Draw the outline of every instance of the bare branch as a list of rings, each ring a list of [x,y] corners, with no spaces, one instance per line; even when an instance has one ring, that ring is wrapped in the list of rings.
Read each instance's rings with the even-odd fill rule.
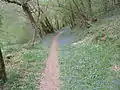
[[[40,9],[39,0],[37,0],[38,11],[37,22],[39,21],[40,13]]]
[[[21,6],[21,3],[20,3],[16,1],[5,0],[1,0],[9,3],[11,3]]]

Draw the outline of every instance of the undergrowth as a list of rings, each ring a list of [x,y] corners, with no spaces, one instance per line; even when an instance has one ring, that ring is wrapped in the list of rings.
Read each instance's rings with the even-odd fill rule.
[[[37,84],[38,82],[39,84],[39,82],[43,68],[44,68],[44,61],[47,55],[47,48],[46,48],[42,45],[38,43],[33,48],[27,45],[12,45],[6,46],[2,48],[4,56],[6,68],[7,76],[8,79],[4,86],[4,90],[36,90],[38,89]],[[14,56],[9,59],[5,58],[8,56]]]

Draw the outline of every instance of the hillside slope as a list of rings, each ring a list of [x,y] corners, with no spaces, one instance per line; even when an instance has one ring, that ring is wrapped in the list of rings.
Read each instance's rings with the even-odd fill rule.
[[[120,90],[120,37],[119,39],[120,33],[120,21],[119,23],[120,17],[118,16],[111,17],[111,18],[107,20],[102,20],[99,22],[95,24],[93,24],[91,28],[87,29],[76,29],[79,30],[76,34],[77,36],[79,31],[79,35],[80,41],[77,42],[72,44],[73,45],[65,46],[64,48],[60,49],[61,54],[60,55],[61,76],[61,90]],[[87,40],[86,38],[87,36]]]

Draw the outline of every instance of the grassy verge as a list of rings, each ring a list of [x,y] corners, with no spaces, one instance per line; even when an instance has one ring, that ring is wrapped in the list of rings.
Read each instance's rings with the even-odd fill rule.
[[[104,46],[96,45],[79,45],[75,46],[72,46],[64,48],[64,50],[61,50],[60,64],[61,68],[61,86],[62,84],[61,90],[119,90],[120,88],[120,73],[119,71],[117,72],[113,70],[112,71],[112,66],[116,65],[120,65],[120,59],[119,54],[115,52],[112,48]]]
[[[37,88],[36,86],[38,82],[38,79],[40,79],[42,70],[43,70],[44,65],[44,61],[47,55],[47,50],[43,45],[37,44],[36,43],[35,48],[30,48],[27,46],[14,45],[10,46],[6,46],[3,48],[4,56],[5,57],[9,54],[15,56],[10,59],[7,59],[5,58],[6,69],[7,73],[8,80],[6,84],[5,83],[5,87],[4,90],[37,90],[38,86]]]

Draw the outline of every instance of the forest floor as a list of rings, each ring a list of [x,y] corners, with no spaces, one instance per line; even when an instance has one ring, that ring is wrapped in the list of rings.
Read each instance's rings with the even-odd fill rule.
[[[44,61],[46,58],[48,54],[48,48],[44,47],[43,45],[38,42],[38,43],[35,44],[35,47],[31,47],[27,44],[23,45],[4,45],[4,47],[2,47],[3,54],[5,62],[7,75],[8,80],[7,81],[4,86],[4,89],[2,90],[38,90],[39,87],[35,85],[38,83],[36,81],[40,78],[38,77],[42,77],[42,73],[44,66],[45,68]],[[8,58],[9,57],[11,58]]]
[[[108,20],[103,19],[99,22],[92,24],[92,27],[88,29],[89,28],[76,28],[70,31],[66,31],[62,34],[58,40],[59,44],[58,52],[56,53],[58,57],[54,57],[59,61],[55,63],[59,64],[59,69],[61,70],[55,70],[59,72],[60,76],[60,82],[58,79],[59,87],[62,90],[120,90],[120,36],[120,15],[112,17],[106,19]],[[48,53],[48,47],[50,46],[53,39],[53,36],[50,37],[52,38],[48,37],[49,40],[45,41],[42,45],[39,41],[35,45],[35,47],[31,47],[30,48],[28,44],[22,45],[3,45],[2,49],[5,61],[6,69],[8,80],[6,84],[5,85],[5,89],[3,90],[38,90],[38,87],[36,87],[36,82],[42,75],[43,70],[45,67],[45,63],[46,58],[49,54]],[[12,56],[10,59],[6,58],[8,56]],[[47,62],[49,62],[53,65],[50,61]],[[59,51],[59,56],[58,54]]]

